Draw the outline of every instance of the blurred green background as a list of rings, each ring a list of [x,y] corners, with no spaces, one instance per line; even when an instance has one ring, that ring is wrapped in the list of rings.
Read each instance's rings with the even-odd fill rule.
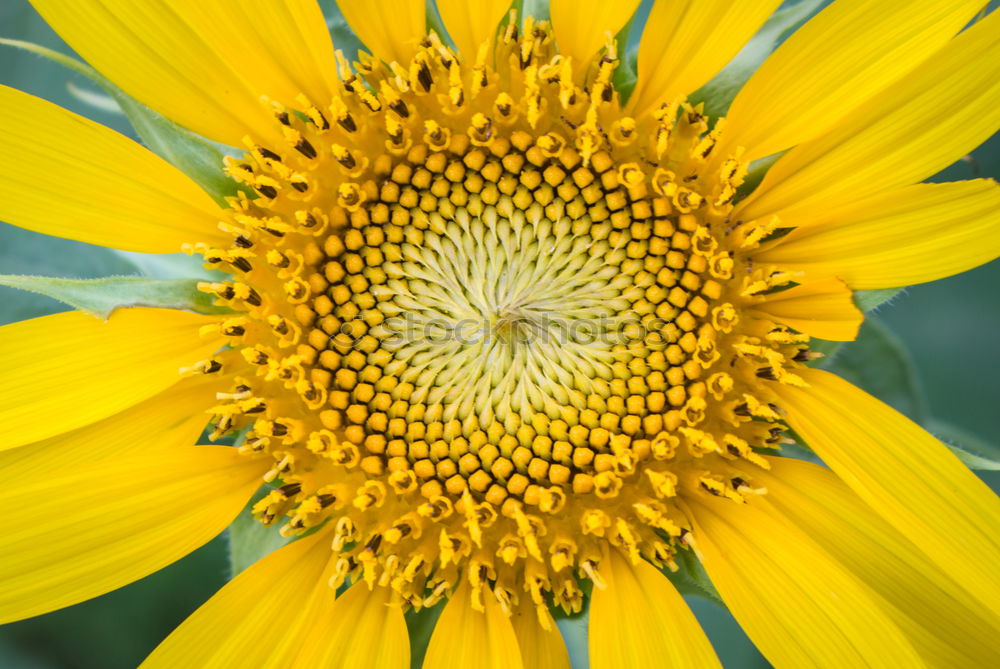
[[[227,570],[224,539],[220,537],[182,561],[135,584],[86,603],[23,622],[0,627],[0,666],[10,669],[87,668],[115,669],[135,666],[163,637],[225,582]],[[1000,430],[1000,391],[997,381],[1000,359],[997,334],[1000,330],[1000,261],[956,277],[910,289],[879,313],[912,353],[931,414],[995,441]],[[0,223],[0,273],[49,275],[81,278],[133,273],[136,269],[127,261],[108,250],[28,232]],[[130,135],[128,124],[122,114],[86,103],[87,93],[95,92],[93,85],[38,57],[0,45],[0,83],[33,93]],[[767,667],[726,612],[701,600],[691,600],[727,667]],[[31,41],[71,53],[24,0],[1,0],[0,5],[0,36]],[[0,287],[0,325],[66,309],[52,300]],[[937,180],[1000,176],[1000,138],[995,137],[969,157],[940,175]],[[984,477],[997,488],[1000,477],[992,473]]]

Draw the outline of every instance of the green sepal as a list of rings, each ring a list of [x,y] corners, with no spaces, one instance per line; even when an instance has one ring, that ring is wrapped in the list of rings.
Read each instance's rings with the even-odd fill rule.
[[[87,78],[101,88],[114,99],[129,120],[137,135],[149,149],[172,164],[197,183],[221,205],[225,205],[225,197],[235,195],[241,187],[223,172],[224,146],[209,141],[183,128],[132,98],[89,65],[72,57],[33,43],[18,40],[0,39],[0,43],[27,51],[43,57]]]
[[[618,50],[619,63],[612,76],[612,85],[619,95],[621,104],[626,104],[634,91],[637,81],[637,64],[641,30],[636,29],[637,25],[641,26],[644,21],[640,14],[644,11],[641,5],[615,37]]]
[[[443,600],[433,606],[423,608],[419,611],[411,609],[404,613],[409,635],[411,659],[410,665],[412,669],[421,669],[433,630],[448,600]]]
[[[932,418],[926,423],[926,428],[943,442],[969,469],[991,471],[1000,471],[1000,446],[989,441],[964,429],[941,420]]]
[[[290,543],[298,537],[284,537],[279,533],[277,525],[265,526],[255,518],[251,510],[254,504],[266,495],[273,487],[263,485],[227,529],[226,533],[228,558],[231,579],[253,564],[274,551]]]
[[[229,276],[224,272],[217,270],[206,269],[204,260],[199,256],[182,253],[166,254],[154,254],[111,249],[115,254],[132,264],[142,276],[155,279],[197,279],[211,281],[219,281],[224,280]]]
[[[880,307],[892,301],[897,296],[903,292],[906,288],[893,288],[891,289],[859,290],[854,292],[853,297],[856,306],[863,312],[867,314],[877,311]],[[812,338],[809,345],[810,349],[815,352],[823,353],[824,357],[812,361],[808,366],[826,369],[832,369],[835,364],[836,357],[850,342],[831,341]],[[886,332],[888,337],[895,337],[880,324],[875,327],[880,327]],[[903,355],[908,356],[903,347]],[[897,341],[897,347],[903,346]]]
[[[572,669],[586,669],[590,666],[589,657],[589,639],[588,635],[589,621],[589,612],[585,609],[582,615],[557,619],[556,624],[565,644],[569,657]]]
[[[711,117],[724,116],[736,95],[750,77],[786,37],[793,32],[825,4],[825,0],[803,0],[795,4],[775,12],[729,64],[689,98],[692,104],[705,103],[704,111]]]
[[[914,363],[903,342],[882,322],[876,318],[869,317],[862,326],[858,339],[843,346],[827,369],[833,372],[886,403],[918,423],[923,423],[928,417],[927,403],[919,381]]]
[[[869,317],[862,327],[857,341],[848,343],[835,349],[836,355],[822,360],[822,367],[838,375],[886,403],[921,425],[937,437],[970,469],[1000,471],[1000,447],[962,428],[945,421],[931,417],[927,401],[921,387],[915,365],[903,342],[882,322],[876,318]],[[838,342],[820,342],[834,344]]]
[[[334,0],[319,0],[320,7],[326,21],[332,40],[335,49],[340,50],[351,63],[357,60],[359,50],[364,49],[363,44],[348,24]]]
[[[230,311],[213,304],[213,297],[196,289],[198,281],[187,279],[171,280],[134,277],[112,277],[96,279],[66,279],[62,278],[12,275],[0,275],[0,285],[11,287],[44,295],[106,320],[115,309],[130,307],[148,307],[186,310],[207,314],[222,314]]]
[[[536,21],[548,21],[550,17],[548,0],[517,0],[512,6],[518,10],[518,16],[522,23],[526,17],[531,17]]]
[[[682,595],[695,596],[706,599],[719,605],[724,606],[723,600],[692,549],[683,549],[677,551],[673,557],[678,567],[677,572],[666,569],[662,571]]]
[[[897,288],[866,290],[859,290],[854,292],[854,301],[857,307],[863,312],[867,313],[877,309],[883,305],[890,302],[906,289],[902,288]]]

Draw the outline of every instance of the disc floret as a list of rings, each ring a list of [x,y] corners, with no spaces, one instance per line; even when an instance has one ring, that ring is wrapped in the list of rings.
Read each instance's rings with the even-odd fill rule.
[[[477,602],[488,589],[505,608],[530,601],[548,626],[550,604],[576,612],[584,602],[582,578],[600,584],[596,569],[611,546],[669,568],[690,535],[680,498],[692,486],[738,501],[754,491],[747,471],[767,464],[756,452],[781,440],[780,411],[760,388],[759,379],[798,380],[789,369],[803,356],[805,337],[745,313],[763,295],[791,278],[755,267],[746,257],[771,230],[765,225],[736,225],[728,218],[746,167],[735,157],[712,156],[723,122],[710,128],[701,110],[679,99],[637,119],[625,114],[610,80],[617,62],[612,44],[592,63],[578,64],[558,55],[547,24],[528,21],[521,35],[512,23],[472,61],[463,62],[432,32],[406,65],[364,58],[354,71],[341,62],[342,89],[332,101],[301,100],[298,110],[272,105],[286,144],[266,147],[247,137],[247,155],[228,164],[227,173],[254,192],[230,199],[229,249],[195,249],[235,278],[202,286],[237,313],[215,325],[233,345],[198,369],[236,374],[236,383],[213,410],[216,437],[245,428],[242,453],[272,459],[273,488],[253,509],[260,519],[294,535],[325,524],[340,557],[333,586],[349,578],[392,589],[404,604],[418,608],[433,604],[467,579]]]

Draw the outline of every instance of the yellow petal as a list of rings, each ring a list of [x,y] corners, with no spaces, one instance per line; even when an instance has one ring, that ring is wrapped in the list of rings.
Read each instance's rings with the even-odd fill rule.
[[[332,44],[320,9],[315,0],[145,0],[140,3],[124,3],[111,0],[30,0],[42,16],[73,49],[127,93],[176,122],[214,140],[239,147],[247,133],[263,143],[282,140],[271,111],[259,101],[262,95],[285,104],[294,104],[296,96],[303,93],[320,105],[329,100],[337,85]]]
[[[159,645],[141,666],[146,669],[160,667],[254,667],[291,666],[304,640],[314,626],[337,625],[329,616],[336,595],[322,576],[332,556],[328,533],[319,533],[278,549],[243,571],[192,614]]]
[[[423,669],[522,669],[522,662],[516,636],[510,619],[503,611],[492,593],[487,590],[481,594],[485,612],[473,609],[470,586],[464,580],[451,596],[434,628],[423,664]]]
[[[990,137],[1000,124],[1000,12],[995,12],[948,42],[932,59],[842,120],[828,134],[792,149],[774,164],[756,190],[735,210],[734,217],[741,221],[777,215],[785,226],[796,227],[826,209],[921,181],[946,167]]]
[[[238,455],[232,447],[200,446],[155,452],[125,459],[114,459],[62,470],[43,477],[4,482],[4,508],[12,520],[5,530],[4,552],[0,555],[0,622],[4,623],[36,615],[92,598],[141,578],[181,558],[219,534],[239,512],[258,485],[264,468],[261,463]]]
[[[868,0],[837,0],[787,39],[762,65],[739,92],[730,109],[724,146],[717,147],[723,155],[730,146],[741,145],[747,148],[746,158],[752,160],[772,154],[817,137],[834,125],[849,112],[859,107],[933,55],[967,24],[985,3],[981,0],[912,0],[905,2],[872,2]]]
[[[643,561],[634,565],[613,549],[601,565],[599,574],[606,587],[595,587],[592,593],[588,633],[591,668],[596,669],[616,669],[624,666],[633,669],[664,669],[674,667],[689,667],[696,669],[721,666],[707,638],[681,596],[667,578],[651,565]]]
[[[771,663],[780,667],[918,667],[923,665],[903,634],[883,609],[884,603],[805,534],[768,511],[767,506],[739,505],[703,492],[691,492],[689,499],[698,556],[730,611],[753,642]]]
[[[639,0],[622,0],[618,2],[607,2],[603,0],[551,0],[549,9],[552,24],[559,50],[563,54],[573,59],[574,69],[581,71],[589,61],[593,57],[605,46],[609,39],[614,37],[630,19],[639,5]],[[625,44],[618,45],[620,51],[624,51]]]
[[[346,21],[372,55],[378,59],[393,62],[408,63],[415,52],[420,39],[426,35],[426,9],[424,0],[337,0],[338,5]],[[452,35],[458,45],[462,43],[457,36]]]
[[[816,217],[779,240],[774,246],[755,255],[755,261],[780,265],[782,269],[802,273],[807,281],[837,276],[854,289],[890,288],[917,284],[957,274],[1000,257],[1000,187],[990,179],[964,182],[915,185],[885,193],[829,211],[818,212]]]
[[[546,630],[540,623],[537,612],[530,598],[525,595],[513,612],[511,620],[516,636],[523,666],[530,669],[570,669],[571,665],[566,646],[554,620],[549,616],[550,629]]]
[[[853,294],[843,282],[837,279],[827,279],[800,284],[790,289],[767,295],[764,301],[753,306],[752,313],[777,321],[811,336],[833,341],[850,341],[855,339],[864,317],[853,301]]]
[[[875,514],[829,469],[801,460],[767,457],[771,470],[756,472],[753,477],[754,485],[766,486],[768,494],[762,499],[808,535],[852,573],[893,606],[888,612],[904,631],[922,657],[932,660],[936,667],[989,666],[995,657],[1000,657],[1000,620],[965,592],[936,565],[927,561],[916,547]]]
[[[446,29],[465,60],[474,62],[481,44],[494,37],[500,22],[511,5],[511,0],[481,0],[477,2],[470,2],[466,0],[437,0],[437,6]]]
[[[1000,575],[995,567],[1000,561],[1000,499],[933,436],[891,408],[833,374],[821,370],[803,369],[796,371],[810,387],[774,386],[782,407],[788,411],[787,422],[862,500],[917,546],[930,559],[993,611],[1000,611]]]
[[[207,408],[212,406],[215,390],[224,388],[218,381],[207,376],[194,379],[187,379],[145,401],[90,425],[25,446],[0,452],[0,468],[5,480],[44,475],[49,472],[115,457],[128,457],[155,450],[194,445],[207,422]],[[208,378],[216,383],[207,383]]]
[[[390,603],[391,588],[379,585],[370,591],[365,583],[357,583],[337,599],[327,620],[318,620],[292,667],[322,667],[326,669],[410,669],[409,635],[401,607]],[[323,586],[328,587],[324,579]]]
[[[179,252],[183,243],[224,241],[216,225],[222,212],[206,193],[174,167],[135,142],[99,124],[76,115],[46,101],[8,87],[0,86],[0,137],[6,154],[0,164],[0,179],[4,184],[4,194],[0,201],[0,220],[41,233],[127,250],[154,253]]]
[[[666,101],[690,94],[707,82],[733,58],[780,4],[781,0],[662,0],[654,4],[644,29],[638,53],[638,82],[629,104],[630,113],[637,116]]]
[[[3,363],[0,367],[0,450],[22,446],[90,424],[128,408],[164,390],[178,381],[178,369],[206,356],[219,346],[220,341],[199,338],[198,328],[212,321],[211,317],[173,310],[136,308],[118,310],[106,322],[81,312],[62,313],[0,327],[0,350],[4,351]]]
[[[347,667],[405,668],[409,666],[408,645],[405,622],[399,609],[392,610],[384,605],[385,587],[370,594],[365,586],[353,587],[335,603],[335,591],[327,584],[337,557],[330,550],[330,534],[322,531],[277,550],[246,569],[183,622],[143,663],[143,669],[183,667],[321,667],[328,669]],[[380,653],[385,657],[389,644],[401,642],[407,654],[396,662],[378,664],[375,659]],[[356,656],[357,647],[368,650],[368,655]]]

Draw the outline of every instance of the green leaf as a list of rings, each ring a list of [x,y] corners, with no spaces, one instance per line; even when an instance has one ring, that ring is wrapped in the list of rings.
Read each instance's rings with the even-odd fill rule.
[[[902,341],[879,320],[871,317],[863,324],[857,341],[848,343],[842,347],[827,369],[837,374],[890,405],[916,422],[923,423],[927,417],[927,404],[917,376],[914,364]]]
[[[994,471],[1000,471],[1000,446],[970,432],[965,429],[941,420],[932,418],[926,424],[927,429],[949,447],[962,462],[972,469]]]
[[[154,307],[189,310],[205,314],[226,313],[228,311],[212,304],[213,297],[197,290],[197,280],[165,280],[136,277],[112,277],[97,279],[69,279],[50,277],[0,275],[0,285],[41,294],[60,301],[75,308],[105,319],[117,308],[132,307]]]
[[[251,500],[227,529],[229,563],[232,577],[234,577],[251,565],[272,552],[292,542],[296,537],[284,537],[280,535],[277,524],[269,527],[265,526],[254,517],[251,511],[253,505],[270,491],[270,486],[264,486],[253,496]]]
[[[409,634],[411,655],[411,669],[421,669],[433,630],[446,603],[445,599],[431,607],[424,608],[418,611],[411,609],[405,612],[405,617]]]
[[[674,557],[679,569],[675,572],[668,570],[662,570],[681,594],[700,597],[724,606],[722,599],[699,561],[692,550],[678,550]]]
[[[207,140],[183,128],[135,100],[90,66],[76,59],[48,48],[29,42],[0,38],[0,43],[34,53],[85,77],[99,86],[118,103],[140,138],[149,149],[175,166],[199,184],[220,204],[224,204],[224,198],[235,194],[240,186],[223,173],[223,147]]]
[[[866,313],[875,310],[884,304],[891,302],[894,298],[905,290],[905,288],[892,288],[888,289],[862,290],[854,291],[854,300],[859,309]]]
[[[816,12],[825,4],[825,0],[804,0],[774,13],[755,35],[723,70],[690,97],[691,103],[705,102],[705,112],[713,117],[724,116],[736,95],[750,77],[782,41]]]

